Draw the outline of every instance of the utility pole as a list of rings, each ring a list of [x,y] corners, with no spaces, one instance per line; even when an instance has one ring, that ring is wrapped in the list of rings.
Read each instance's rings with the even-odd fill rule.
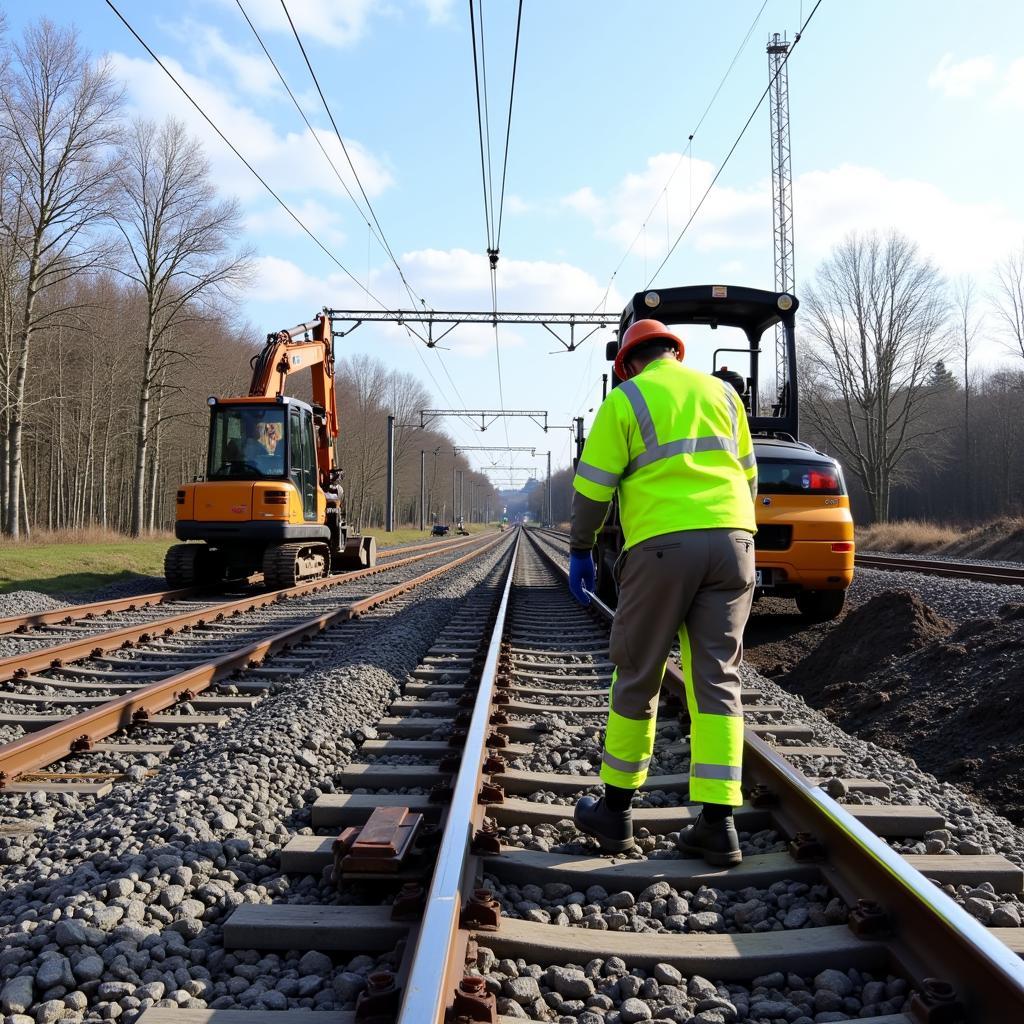
[[[791,44],[775,32],[768,42],[771,140],[772,168],[775,291],[793,293],[795,284],[791,149],[787,58]],[[788,361],[784,331],[781,324],[777,324],[775,334],[775,352],[777,401],[781,406],[788,386],[787,371]]]
[[[459,511],[458,516],[461,520],[465,518],[464,497],[464,471],[459,470]]]
[[[550,526],[552,522],[552,500],[551,477],[551,451],[547,452],[547,501],[546,524]]]
[[[453,484],[452,497],[453,497],[451,513],[449,517],[449,525],[454,526],[454,522],[456,517],[457,501],[457,492],[458,470],[453,456]]]
[[[420,462],[420,488],[419,511],[419,531],[424,531],[425,525],[425,450],[421,449],[420,453],[421,457]]]
[[[390,413],[387,418],[386,491],[385,530],[391,533],[394,529],[394,442],[395,416]]]

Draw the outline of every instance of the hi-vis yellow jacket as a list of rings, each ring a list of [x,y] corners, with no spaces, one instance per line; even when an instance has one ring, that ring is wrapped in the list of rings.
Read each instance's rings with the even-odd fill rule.
[[[656,359],[635,377],[612,390],[598,410],[576,471],[574,489],[594,502],[609,502],[618,488],[620,517],[626,548],[654,536],[693,529],[728,528],[755,531],[756,462],[745,411],[737,391],[727,382],[669,359]]]

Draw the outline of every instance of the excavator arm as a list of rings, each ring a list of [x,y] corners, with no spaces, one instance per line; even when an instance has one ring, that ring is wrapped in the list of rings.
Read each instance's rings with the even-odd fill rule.
[[[332,322],[325,311],[313,321],[268,335],[265,347],[253,360],[253,375],[250,388],[250,397],[280,397],[284,395],[289,375],[307,368],[311,370],[313,404],[317,414],[316,451],[321,484],[325,491],[335,488],[337,476],[333,441],[339,434],[336,397],[333,384],[334,356]]]

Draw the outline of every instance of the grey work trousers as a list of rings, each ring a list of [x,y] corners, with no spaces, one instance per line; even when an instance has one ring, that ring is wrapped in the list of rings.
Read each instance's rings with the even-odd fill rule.
[[[742,638],[752,599],[754,584],[754,548],[752,535],[745,530],[703,529],[662,535],[640,542],[623,554],[617,566],[620,595],[610,638],[610,657],[615,666],[601,775],[605,782],[624,788],[636,788],[643,783],[653,750],[658,698],[671,646],[678,636],[691,728],[690,800],[739,806],[742,757],[743,721],[738,668],[742,658]]]

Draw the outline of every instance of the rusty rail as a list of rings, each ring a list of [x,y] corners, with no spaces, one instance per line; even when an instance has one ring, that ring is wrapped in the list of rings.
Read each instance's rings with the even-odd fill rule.
[[[336,610],[302,622],[268,638],[253,642],[208,662],[113,699],[99,706],[29,734],[0,747],[0,784],[49,764],[71,753],[89,749],[91,744],[174,704],[186,695],[194,696],[228,673],[319,633],[334,623],[352,618],[436,578],[489,551],[506,538],[499,537],[410,580],[362,600],[341,606]],[[428,557],[420,555],[379,567],[348,574],[346,580],[369,575]],[[282,592],[294,596],[296,591],[309,592],[316,587],[313,583],[267,596],[267,601],[276,600]],[[337,585],[336,581],[319,586]]]
[[[829,883],[854,907],[863,898],[881,910],[880,933],[891,937],[887,944],[895,965],[919,985],[921,1021],[979,1021],[1024,1019],[1024,964],[1017,955],[956,903],[748,728],[744,738],[744,786],[761,786],[758,797],[792,837],[801,832],[820,844],[821,859],[827,862]],[[685,687],[680,669],[670,662],[664,678],[671,692],[685,702]],[[562,578],[569,578],[564,566],[531,538],[535,548]],[[610,623],[614,612],[595,597],[592,607],[596,616]],[[936,1016],[926,1000],[935,996]],[[938,978],[941,996],[936,996],[934,980]],[[958,1002],[964,1015],[954,1013]],[[941,1009],[948,996],[949,1009]]]
[[[893,571],[918,572],[924,574],[968,579],[979,582],[1007,585],[1024,585],[1024,566],[1019,568],[968,562],[954,562],[916,557],[896,557],[870,553],[858,553],[855,558],[855,565],[865,568]]]
[[[210,588],[194,587],[153,592],[121,598],[107,599],[76,605],[67,605],[45,611],[33,612],[0,618],[0,635],[15,633],[34,627],[57,624],[69,624],[74,621],[122,611],[132,611],[151,606],[207,595],[216,596]],[[426,542],[381,549],[377,554],[378,559],[390,559],[418,551],[440,551],[457,546],[466,542],[450,540]],[[262,581],[262,574],[257,574],[249,578],[250,583],[257,584]],[[337,582],[343,575],[346,579],[353,574],[336,574],[330,578]],[[389,568],[397,563],[389,562]]]

